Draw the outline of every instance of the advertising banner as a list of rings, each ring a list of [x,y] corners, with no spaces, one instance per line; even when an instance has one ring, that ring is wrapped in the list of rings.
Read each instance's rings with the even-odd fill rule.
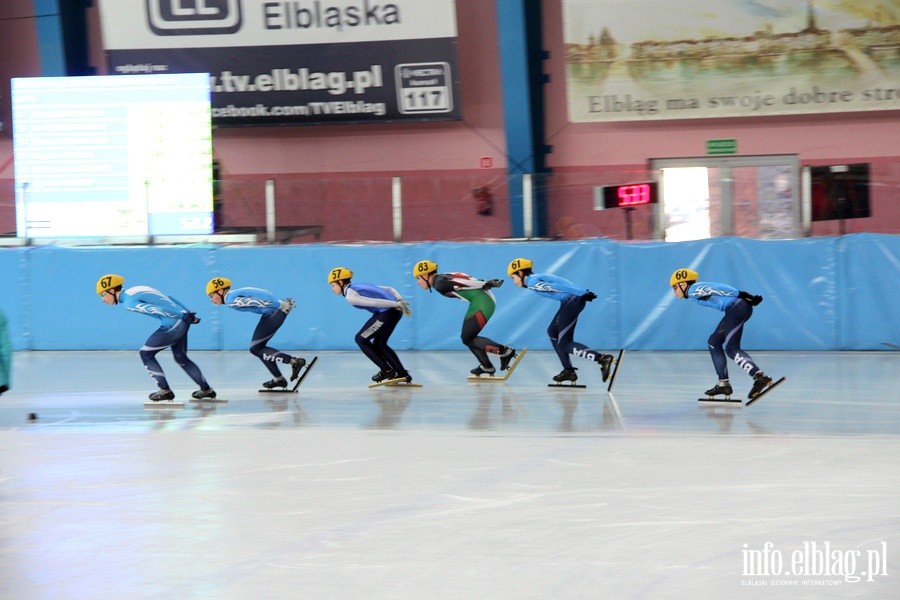
[[[676,5],[662,0],[563,0],[569,117],[570,122],[598,122],[807,114],[900,109],[900,5],[897,1],[839,0],[685,0]]]
[[[101,0],[100,7],[104,44],[111,74],[209,72],[213,125],[271,125],[453,120],[461,119],[456,53],[456,20],[454,0],[231,0]]]

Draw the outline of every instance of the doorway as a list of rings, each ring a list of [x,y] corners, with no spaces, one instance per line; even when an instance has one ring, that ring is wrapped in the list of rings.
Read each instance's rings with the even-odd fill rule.
[[[801,217],[799,189],[799,161],[797,155],[775,155],[750,157],[715,157],[651,160],[651,169],[660,172],[661,191],[658,209],[656,238],[668,241],[682,241],[724,236],[734,236],[763,239],[799,238],[801,229]]]

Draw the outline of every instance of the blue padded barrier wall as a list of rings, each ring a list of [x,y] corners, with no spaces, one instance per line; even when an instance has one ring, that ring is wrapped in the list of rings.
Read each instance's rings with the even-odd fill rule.
[[[402,319],[391,341],[396,350],[464,350],[459,337],[466,304],[418,288],[412,275],[413,264],[422,258],[437,262],[442,272],[461,271],[483,279],[503,278],[506,285],[494,291],[499,307],[483,333],[497,342],[535,349],[551,349],[545,332],[559,304],[514,286],[505,272],[509,261],[520,256],[534,261],[536,271],[558,274],[599,294],[579,318],[576,339],[599,350],[703,350],[722,313],[674,297],[668,283],[672,271],[683,266],[697,270],[703,280],[723,282],[765,298],[744,331],[744,347],[749,350],[884,350],[900,344],[900,236],[861,234],[842,237],[793,240],[755,240],[728,238],[678,243],[619,243],[606,240],[468,244],[453,243],[236,247],[213,246],[84,248],[42,247],[0,249],[0,276],[4,286],[0,306],[7,315],[15,350],[137,350],[157,325],[154,319],[103,304],[94,291],[97,278],[112,271],[125,277],[127,285],[151,285],[175,297],[195,311],[203,321],[190,330],[191,350],[245,350],[258,317],[211,304],[205,294],[205,284],[212,276],[229,276],[236,286],[261,287],[294,299],[298,305],[271,343],[285,350],[355,350],[354,335],[369,315],[332,293],[326,279],[329,269],[340,265],[355,271],[354,281],[393,286],[412,304],[414,316]]]

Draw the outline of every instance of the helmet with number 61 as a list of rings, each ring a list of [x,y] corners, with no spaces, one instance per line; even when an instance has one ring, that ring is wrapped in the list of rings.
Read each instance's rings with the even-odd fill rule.
[[[508,275],[511,276],[515,273],[522,270],[529,270],[533,269],[533,263],[531,260],[524,258],[517,258],[510,263],[508,267]]]

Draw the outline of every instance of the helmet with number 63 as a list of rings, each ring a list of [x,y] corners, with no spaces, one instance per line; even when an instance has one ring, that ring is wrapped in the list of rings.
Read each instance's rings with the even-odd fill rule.
[[[436,273],[438,269],[438,265],[431,261],[427,260],[423,260],[416,263],[413,270],[413,275],[416,277],[427,275],[432,273]]]
[[[124,284],[124,278],[115,274],[106,274],[97,281],[96,288],[97,294],[102,294],[107,291],[115,288]]]
[[[677,269],[672,275],[670,279],[670,286],[674,286],[679,283],[690,281],[696,281],[700,278],[697,272],[690,269]]]
[[[206,294],[209,295],[217,291],[228,288],[232,287],[232,282],[230,279],[222,277],[217,277],[212,279],[207,283],[206,290]]]

